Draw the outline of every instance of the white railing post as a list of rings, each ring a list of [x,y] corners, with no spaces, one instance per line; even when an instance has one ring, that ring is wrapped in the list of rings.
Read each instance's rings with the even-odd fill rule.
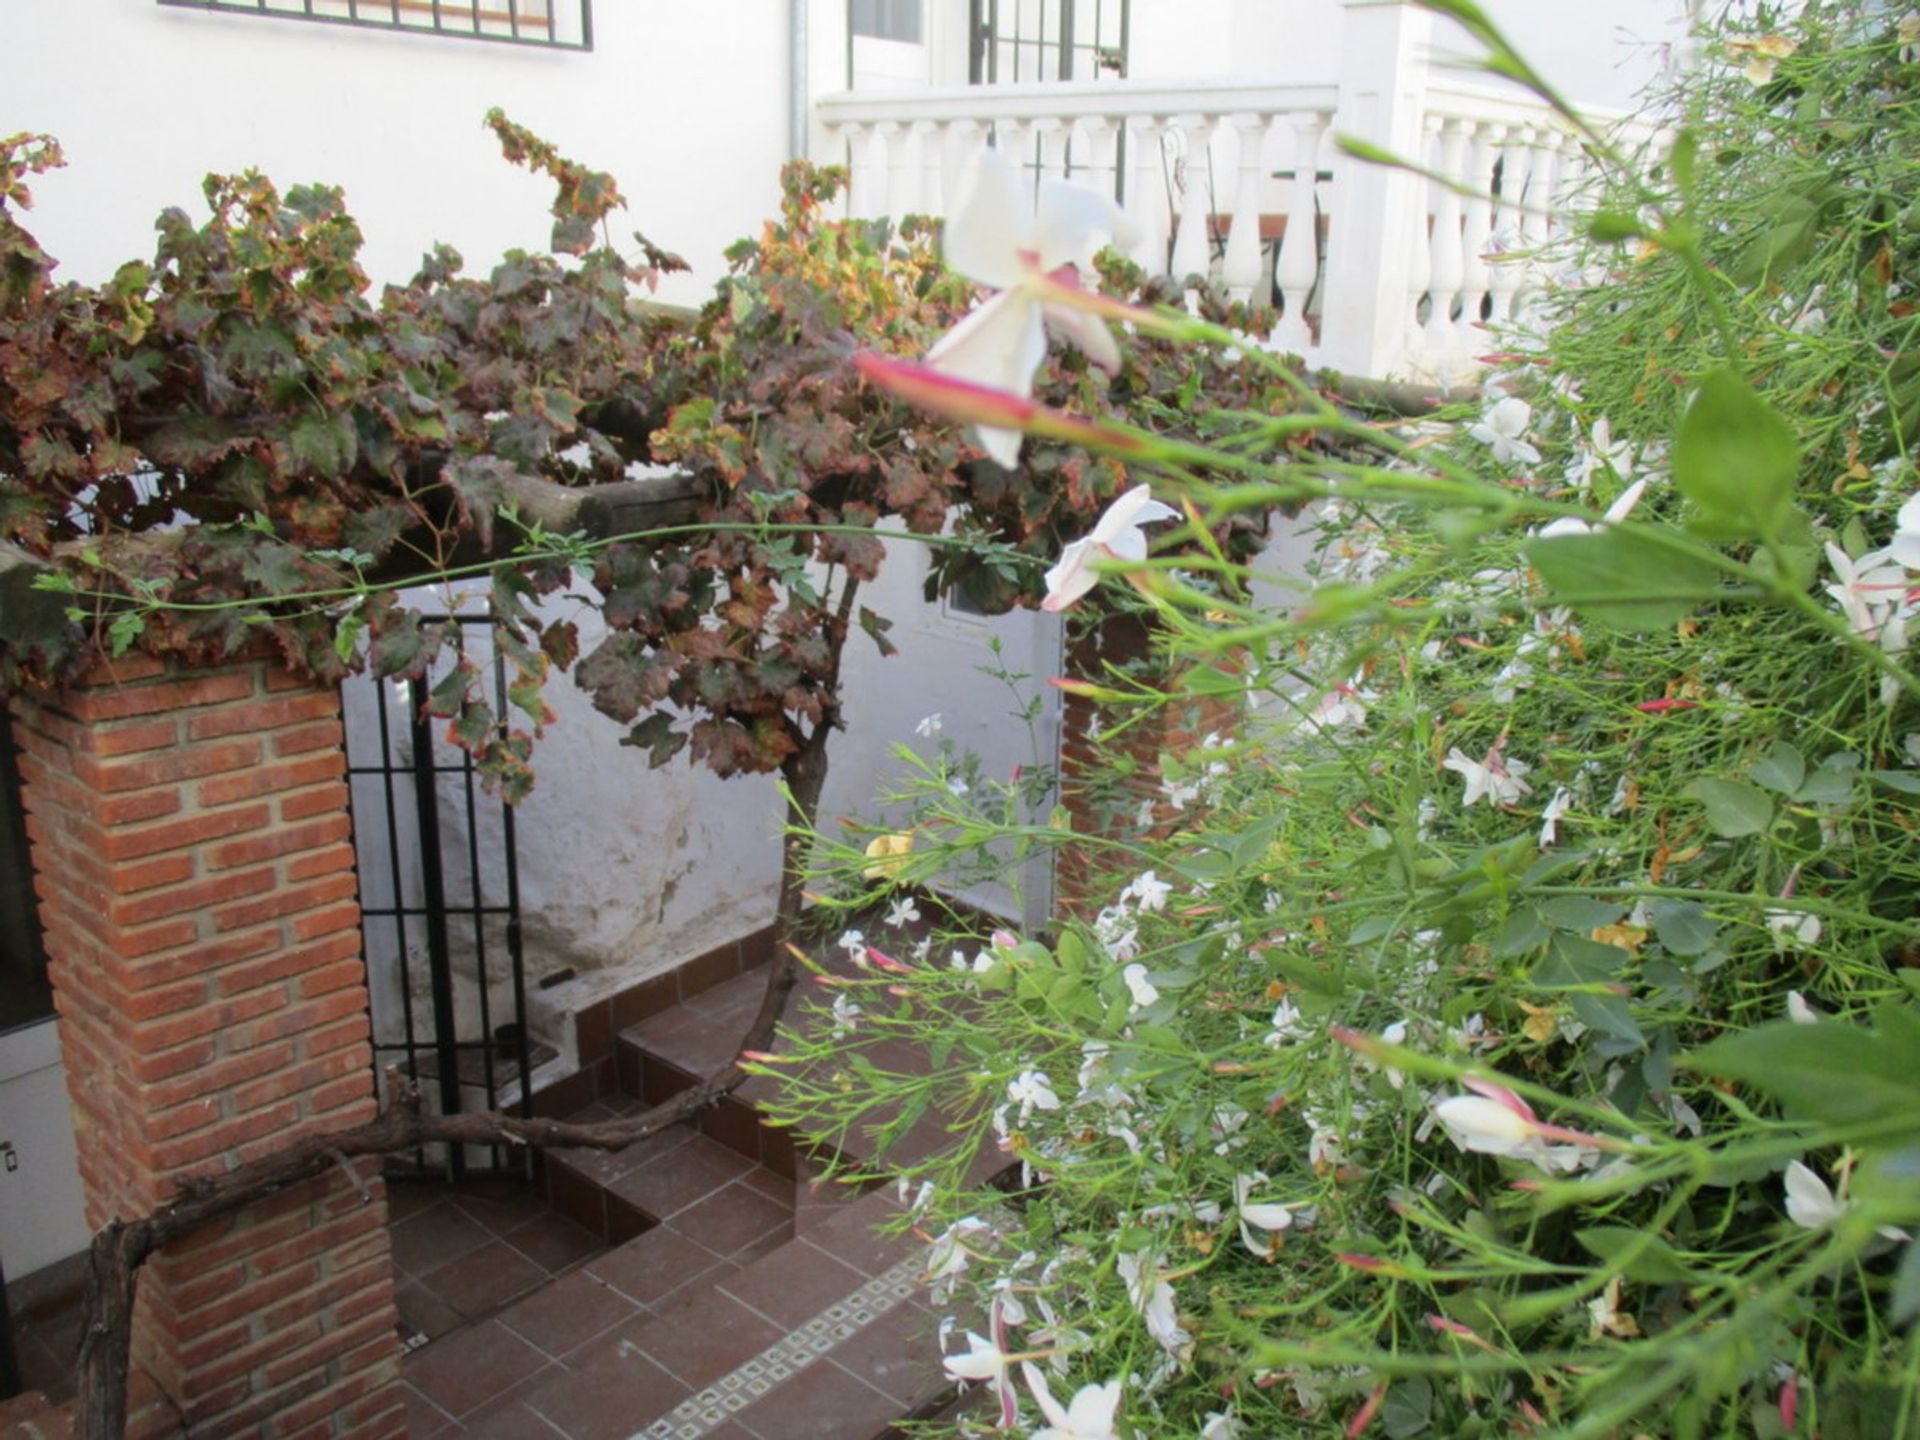
[[[875,127],[885,149],[885,188],[874,217],[896,222],[914,207],[913,190],[916,176],[911,165],[909,127],[898,122],[882,121]]]
[[[1165,198],[1163,120],[1159,116],[1142,115],[1132,129],[1134,163],[1125,206],[1137,229],[1132,258],[1154,279],[1168,274],[1168,207]]]
[[[1315,345],[1306,310],[1315,280],[1319,274],[1317,182],[1319,147],[1326,125],[1321,115],[1307,111],[1291,117],[1294,132],[1293,177],[1289,190],[1285,227],[1276,264],[1276,276],[1285,309],[1272,337],[1274,344],[1291,353],[1304,354]]]
[[[1335,369],[1382,379],[1402,367],[1408,327],[1405,307],[1418,222],[1424,229],[1426,180],[1395,169],[1341,157],[1336,161],[1322,334],[1322,359]],[[1410,5],[1343,0],[1342,57],[1334,129],[1403,157],[1420,151],[1432,25],[1429,14]]]
[[[918,120],[911,126],[918,140],[921,169],[920,191],[917,208],[920,213],[933,216],[944,215],[946,154],[949,137],[949,126],[933,120]]]
[[[1522,187],[1532,133],[1528,126],[1517,126],[1507,132],[1500,156],[1501,175],[1499,199],[1488,249],[1492,255],[1489,289],[1491,299],[1490,322],[1501,325],[1512,319],[1515,297],[1523,280],[1517,252],[1522,245]]]
[[[1211,260],[1209,225],[1209,148],[1216,123],[1211,118],[1203,115],[1188,115],[1175,119],[1185,138],[1178,231],[1175,239],[1170,272],[1177,282],[1183,282],[1191,275],[1208,276]]]
[[[1229,236],[1222,265],[1222,280],[1232,299],[1244,301],[1254,296],[1263,278],[1261,224],[1265,183],[1263,148],[1272,120],[1268,116],[1242,113],[1229,117],[1238,139],[1238,177]]]
[[[1480,325],[1491,276],[1486,254],[1493,223],[1490,191],[1493,169],[1506,128],[1501,124],[1476,124],[1470,163],[1466,177],[1474,194],[1465,201],[1463,225],[1463,281],[1460,323],[1463,342],[1471,337],[1464,333]]]
[[[1451,314],[1464,285],[1465,271],[1462,241],[1462,218],[1461,197],[1455,189],[1440,185],[1435,196],[1429,288],[1431,304],[1426,337],[1428,348],[1441,356],[1451,357],[1459,347],[1459,336]],[[1466,122],[1451,119],[1441,127],[1439,171],[1449,182],[1465,181]]]
[[[875,216],[873,191],[874,182],[871,146],[874,127],[857,122],[845,125],[842,129],[848,149],[849,178],[847,196],[847,214],[851,219],[869,219]]]
[[[1405,334],[1403,360],[1395,369],[1412,373],[1419,366],[1427,348],[1427,337],[1419,312],[1422,301],[1427,297],[1432,274],[1432,249],[1431,206],[1434,185],[1422,175],[1417,186],[1405,280],[1407,291],[1404,315]],[[1437,117],[1424,121],[1420,146],[1408,156],[1423,169],[1432,167],[1433,137],[1440,127]]]

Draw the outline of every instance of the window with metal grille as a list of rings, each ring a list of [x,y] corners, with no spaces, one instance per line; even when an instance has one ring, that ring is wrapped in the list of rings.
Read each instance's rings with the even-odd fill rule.
[[[918,44],[924,41],[923,18],[923,0],[850,0],[850,30],[856,36]]]
[[[298,20],[563,49],[592,50],[591,0],[156,0],[166,7]]]
[[[6,709],[0,704],[0,1032],[48,1019],[54,1012],[35,901],[15,751]]]
[[[970,76],[971,83],[1011,83],[1120,78],[1126,74],[1130,23],[1130,0],[970,0],[971,31]]]

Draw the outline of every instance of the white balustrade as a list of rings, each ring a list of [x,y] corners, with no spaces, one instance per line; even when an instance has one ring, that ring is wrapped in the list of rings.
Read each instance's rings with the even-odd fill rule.
[[[815,108],[824,132],[852,167],[847,213],[864,219],[942,213],[971,157],[990,144],[1038,180],[1062,178],[1112,191],[1137,229],[1128,252],[1150,275],[1203,276],[1235,298],[1279,305],[1269,344],[1312,358],[1335,339],[1321,333],[1320,310],[1332,280],[1328,321],[1352,308],[1344,301],[1371,277],[1389,275],[1400,319],[1382,313],[1364,344],[1337,347],[1375,373],[1454,378],[1488,348],[1482,326],[1509,320],[1547,277],[1533,256],[1553,241],[1590,173],[1590,157],[1571,127],[1534,100],[1507,88],[1426,77],[1421,90],[1415,159],[1443,179],[1401,188],[1420,213],[1394,228],[1396,252],[1411,241],[1406,263],[1387,263],[1374,223],[1359,217],[1342,226],[1343,183],[1356,164],[1328,144],[1342,93],[1336,87],[1234,80],[1069,82],[843,94],[826,97]],[[1634,143],[1654,133],[1603,117]],[[1364,103],[1351,110],[1367,130]]]

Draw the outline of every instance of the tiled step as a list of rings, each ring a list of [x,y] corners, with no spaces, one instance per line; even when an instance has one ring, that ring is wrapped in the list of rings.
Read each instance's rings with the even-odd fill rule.
[[[651,1105],[665,1101],[732,1059],[765,991],[765,970],[755,968],[697,998],[625,1028],[616,1038],[622,1087]],[[930,1110],[880,1153],[875,1139],[896,1112],[881,1108],[864,1126],[833,1136],[799,1134],[762,1123],[756,1106],[778,1082],[755,1077],[698,1121],[704,1132],[772,1167],[791,1168],[795,1144],[831,1153],[856,1167],[883,1174],[896,1173],[951,1146],[947,1117]],[[867,1037],[856,1030],[840,1042],[839,1057],[858,1053],[884,1072],[911,1074],[926,1067],[924,1052],[896,1039]],[[988,1151],[978,1158],[966,1178],[982,1186],[1010,1167],[1007,1158]],[[808,987],[802,984],[783,1021],[787,1028],[801,1032],[817,1022],[800,1004]],[[836,950],[823,960],[829,970],[844,970],[849,962]]]
[[[874,1228],[900,1214],[897,1200],[878,1192],[798,1208],[798,1231],[759,1255],[724,1257],[691,1239],[679,1224],[699,1225],[700,1203],[599,1258],[496,1318],[410,1357],[405,1377],[412,1392],[414,1440],[454,1434],[611,1440],[880,1440],[901,1419],[938,1409],[951,1395],[939,1363],[937,1320],[920,1302],[921,1244],[911,1236],[883,1239]]]

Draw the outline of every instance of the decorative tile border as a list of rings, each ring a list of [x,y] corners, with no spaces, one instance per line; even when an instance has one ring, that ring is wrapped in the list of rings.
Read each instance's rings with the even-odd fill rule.
[[[909,1298],[919,1286],[925,1257],[914,1254],[830,1306],[780,1340],[633,1435],[628,1440],[699,1440],[718,1426]]]

